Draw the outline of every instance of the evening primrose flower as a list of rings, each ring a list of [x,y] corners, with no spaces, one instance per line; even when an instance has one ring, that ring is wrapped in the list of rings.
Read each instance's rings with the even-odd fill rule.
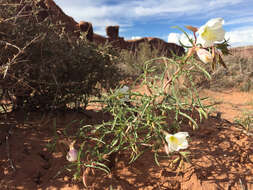
[[[125,95],[129,92],[129,87],[127,86],[122,86],[124,87],[120,88],[118,92],[119,92],[120,96],[121,97],[123,98],[119,99],[124,102],[129,101],[129,95]]]
[[[127,93],[129,91],[129,87],[125,85],[120,89],[118,90],[122,93]]]
[[[220,42],[220,41],[224,40],[225,34],[225,32],[222,26],[224,24],[224,20],[221,18],[215,18],[210,20],[206,23],[206,24],[200,27],[198,31],[199,36],[197,40],[197,43],[199,43],[204,47],[211,47],[216,41]]]
[[[69,151],[66,156],[66,158],[69,162],[73,162],[77,161],[78,157],[78,152],[74,147],[74,145],[75,141],[73,141],[69,146]]]
[[[201,48],[198,48],[196,51],[199,58],[202,62],[207,63],[212,63],[213,61],[213,57],[211,53],[205,49]]]
[[[165,146],[165,149],[167,153],[171,152],[178,151],[181,149],[185,149],[188,148],[188,142],[186,138],[189,136],[188,132],[179,132],[173,135],[171,134],[167,134],[165,138],[168,144],[169,145]]]

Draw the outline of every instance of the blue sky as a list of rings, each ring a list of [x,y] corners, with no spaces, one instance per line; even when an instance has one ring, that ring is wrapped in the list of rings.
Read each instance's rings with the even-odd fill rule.
[[[179,30],[171,28],[171,27],[176,25],[182,27],[185,25],[190,25],[198,27],[206,23],[209,19],[214,18],[221,17],[225,20],[224,27],[226,34],[226,39],[230,39],[231,46],[238,46],[253,45],[253,0],[70,0],[54,0],[63,10],[66,14],[74,18],[77,22],[82,21],[87,21],[92,23],[95,32],[102,35],[105,35],[105,27],[109,25],[120,25],[120,35],[126,39],[132,39],[142,37],[157,37],[170,42],[177,42],[179,38],[184,42],[185,38]]]

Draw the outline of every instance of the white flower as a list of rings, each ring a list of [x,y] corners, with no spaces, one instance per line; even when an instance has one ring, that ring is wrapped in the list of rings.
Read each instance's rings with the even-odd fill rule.
[[[197,40],[197,44],[198,43],[202,44],[203,47],[208,47],[212,46],[214,42],[218,41],[219,42],[223,40],[224,40],[225,34],[225,32],[222,26],[224,22],[225,21],[221,18],[216,18],[209,20],[206,24],[200,27],[198,31],[199,36]]]
[[[167,153],[170,152],[179,151],[180,149],[184,149],[188,148],[188,142],[186,138],[187,137],[189,136],[188,132],[179,132],[173,135],[171,134],[167,134],[165,138],[168,144],[168,145],[165,149]]]
[[[121,101],[126,102],[124,101],[129,101],[129,95],[127,95],[125,94],[129,92],[129,87],[128,86],[124,86],[120,89],[119,90],[118,92],[120,93]]]
[[[127,93],[129,91],[129,87],[127,86],[123,86],[120,90],[119,88],[119,92],[123,93]]]
[[[211,63],[213,62],[213,58],[212,54],[208,51],[202,48],[198,48],[197,50],[197,54],[201,61],[205,63]]]

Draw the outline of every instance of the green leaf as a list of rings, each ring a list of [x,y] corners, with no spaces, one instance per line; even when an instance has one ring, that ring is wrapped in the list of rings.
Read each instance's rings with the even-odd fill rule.
[[[178,29],[185,34],[190,43],[193,45],[193,41],[189,36],[181,27],[177,26],[172,26],[172,28],[174,28]],[[190,46],[189,45],[189,47],[190,47]]]
[[[94,169],[99,169],[107,173],[108,175],[110,173],[110,169],[104,164],[97,162],[91,162],[94,164],[84,164],[85,167],[96,168]]]
[[[179,110],[179,114],[189,119],[193,124],[197,129],[198,127],[198,126],[194,119],[188,115],[180,111]]]
[[[197,64],[193,62],[193,64],[207,76],[209,80],[211,80],[211,76],[204,68]]]
[[[157,165],[160,166],[160,164],[158,160],[158,155],[156,151],[154,154],[154,158]]]

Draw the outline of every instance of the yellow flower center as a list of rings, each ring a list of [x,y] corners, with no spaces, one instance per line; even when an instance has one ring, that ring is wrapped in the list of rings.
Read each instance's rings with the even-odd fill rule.
[[[201,35],[202,38],[209,41],[214,41],[216,39],[216,35],[211,31],[213,30],[208,29],[210,28],[206,26],[204,29],[203,33]]]
[[[174,144],[179,145],[180,144],[178,139],[176,137],[172,136],[170,136],[169,141]]]
[[[207,55],[205,55],[205,58],[206,62],[212,62],[213,60],[211,59],[213,58]]]

